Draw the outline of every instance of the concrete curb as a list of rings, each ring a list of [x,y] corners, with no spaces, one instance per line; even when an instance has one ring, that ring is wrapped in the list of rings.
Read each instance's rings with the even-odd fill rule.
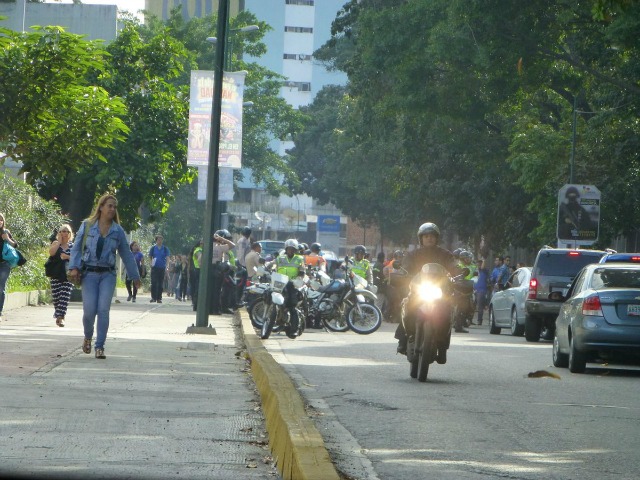
[[[339,480],[340,477],[331,460],[321,435],[306,413],[302,398],[283,368],[269,354],[256,334],[246,311],[241,309],[240,314],[245,345],[251,360],[251,370],[262,400],[263,410],[269,435],[270,448],[280,474],[286,480]]]

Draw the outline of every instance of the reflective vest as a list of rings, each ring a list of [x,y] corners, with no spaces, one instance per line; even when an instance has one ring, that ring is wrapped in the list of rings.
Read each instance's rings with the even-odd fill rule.
[[[227,252],[229,262],[231,266],[235,268],[236,266],[236,259],[235,254],[232,249]]]
[[[318,255],[307,255],[303,258],[305,259],[305,264],[309,266],[316,267],[321,265],[326,262],[322,256]]]
[[[194,266],[194,268],[199,269],[200,267],[200,265],[198,259],[198,254],[202,252],[202,247],[199,246],[195,248],[192,258]]]
[[[363,259],[359,261],[354,260],[352,268],[353,273],[358,275],[366,280],[368,279],[368,273],[370,269],[370,263],[367,259]]]
[[[459,262],[457,266],[461,270],[467,268],[470,272],[466,277],[465,275],[465,280],[472,280],[474,277],[477,270],[477,266],[475,264],[471,264],[467,265],[462,262]]]
[[[276,257],[276,261],[277,273],[285,275],[291,280],[297,278],[298,274],[301,270],[304,265],[304,258],[300,255],[296,254],[290,259],[285,253]]]

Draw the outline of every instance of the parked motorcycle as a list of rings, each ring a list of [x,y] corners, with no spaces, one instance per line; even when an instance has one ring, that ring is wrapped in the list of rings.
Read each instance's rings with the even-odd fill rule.
[[[338,278],[332,279],[322,271],[318,271],[311,274],[310,288],[308,292],[308,316],[315,322],[320,321],[328,330],[336,332],[343,332],[350,329],[359,334],[370,334],[377,330],[382,322],[382,314],[374,303],[377,297],[374,293],[366,289],[367,281],[351,272],[351,260],[347,256],[342,267],[345,278]]]
[[[438,264],[425,264],[418,275],[412,280],[409,295],[403,302],[403,316],[409,308],[416,320],[414,334],[408,336],[407,347],[407,359],[410,363],[410,376],[421,382],[425,382],[427,378],[430,364],[435,361],[440,364],[446,363],[446,353],[450,343],[452,323],[452,298],[455,288],[465,292],[470,286],[462,275],[451,278],[446,269]]]
[[[281,328],[289,338],[296,338],[303,333],[305,324],[305,320],[303,312],[298,306],[304,295],[299,290],[304,288],[304,281],[301,277],[292,281],[285,275],[274,272],[271,275],[270,288],[264,292],[263,298],[266,309],[266,313],[260,331],[260,337],[263,339],[268,339],[272,331],[276,328]],[[256,313],[254,309],[254,317]]]

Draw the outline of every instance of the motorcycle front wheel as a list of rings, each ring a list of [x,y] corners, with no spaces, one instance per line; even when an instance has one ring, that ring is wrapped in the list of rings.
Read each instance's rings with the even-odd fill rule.
[[[265,303],[263,298],[256,298],[247,308],[247,310],[252,324],[254,328],[260,330],[266,318],[268,310],[268,305]]]
[[[356,303],[347,310],[345,316],[350,329],[359,334],[370,334],[376,331],[382,324],[382,315],[377,306],[369,303]]]
[[[417,379],[421,382],[425,382],[428,376],[429,366],[434,360],[436,351],[436,346],[433,329],[427,324],[422,327],[423,332],[422,344],[420,347],[420,351],[418,365]]]
[[[261,330],[260,339],[268,339],[273,329],[276,320],[277,314],[277,309],[274,305],[270,305],[267,311],[267,315],[262,325]]]

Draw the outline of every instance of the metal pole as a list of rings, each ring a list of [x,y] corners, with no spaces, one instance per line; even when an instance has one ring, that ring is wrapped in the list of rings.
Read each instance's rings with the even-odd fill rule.
[[[208,175],[207,182],[207,191],[206,208],[204,222],[202,263],[200,271],[200,279],[196,320],[196,327],[207,327],[209,318],[210,299],[209,294],[210,287],[209,282],[209,273],[212,268],[212,241],[215,224],[217,217],[219,182],[219,172],[218,163],[220,140],[221,106],[223,79],[223,70],[226,42],[222,41],[216,43],[216,58],[214,72],[214,89],[212,103]],[[217,30],[218,38],[226,39],[229,10],[228,0],[219,1]]]
[[[577,112],[576,103],[577,99],[577,95],[574,96],[573,109],[572,134],[572,144],[570,160],[570,176],[569,183],[572,184],[574,183],[574,167],[575,157],[576,135]]]

